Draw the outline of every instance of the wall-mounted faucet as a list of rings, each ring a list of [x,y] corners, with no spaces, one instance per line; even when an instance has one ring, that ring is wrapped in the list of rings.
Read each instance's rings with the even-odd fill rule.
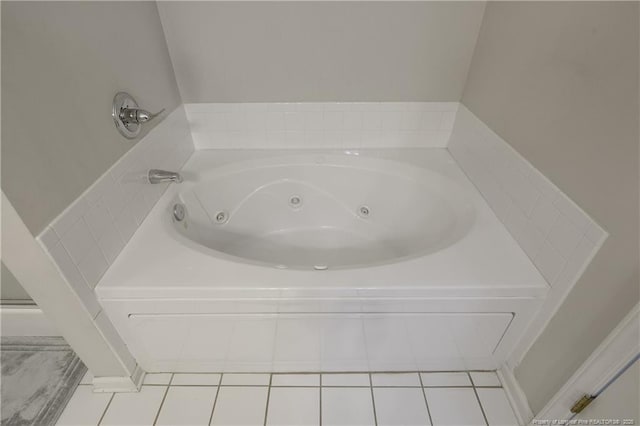
[[[129,139],[135,138],[140,133],[141,124],[153,119],[163,112],[164,109],[154,114],[138,107],[137,103],[132,96],[125,92],[118,92],[113,99],[112,116],[117,129],[122,135]]]
[[[148,173],[148,179],[149,183],[154,184],[169,182],[181,183],[183,180],[182,176],[179,173],[162,170],[156,169],[151,169]]]

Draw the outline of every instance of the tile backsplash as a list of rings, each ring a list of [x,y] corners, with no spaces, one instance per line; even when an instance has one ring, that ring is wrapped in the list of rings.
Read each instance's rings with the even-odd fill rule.
[[[428,147],[445,147],[450,136],[459,102],[318,102],[314,103],[203,103],[185,105],[196,149],[229,148],[245,149],[286,148],[373,148]]]
[[[538,328],[541,329],[559,307],[601,246],[609,234],[603,229],[565,194],[462,104],[458,110],[448,149],[456,161],[482,194],[489,205],[550,285],[551,290],[540,311],[545,313],[535,320],[530,332],[529,341],[533,342]]]
[[[52,222],[37,238],[94,317],[99,313],[100,307],[93,293],[93,289],[107,269],[111,265],[165,190],[168,184],[151,185],[146,182],[147,171],[152,168],[179,170],[190,156],[194,149],[184,109],[181,105],[170,114],[122,157],[71,205]],[[118,140],[116,135],[113,143],[129,143]]]

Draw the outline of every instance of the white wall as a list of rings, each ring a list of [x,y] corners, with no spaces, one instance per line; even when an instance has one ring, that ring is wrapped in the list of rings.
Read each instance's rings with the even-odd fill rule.
[[[165,107],[170,113],[181,103],[155,2],[2,2],[2,188],[32,233],[36,235],[137,142],[127,140],[116,131],[111,116],[111,102],[116,92],[124,90],[134,95],[142,107],[155,111]],[[158,120],[145,126],[138,140],[157,124]]]
[[[482,18],[485,2],[159,2],[158,6],[182,98],[185,103],[208,102],[349,101],[456,101],[460,98]]]
[[[3,303],[9,302],[10,303],[25,303],[32,304],[31,298],[23,288],[12,273],[6,267],[3,261],[0,265],[0,301]]]
[[[524,390],[535,413],[540,409],[639,300],[638,261],[638,122],[639,118],[638,99],[638,2],[490,2],[487,6],[462,101],[468,108],[553,182],[611,234],[548,326],[516,370],[516,376]]]

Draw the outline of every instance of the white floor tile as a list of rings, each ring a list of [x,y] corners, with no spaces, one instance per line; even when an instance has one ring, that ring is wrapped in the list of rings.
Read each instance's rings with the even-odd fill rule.
[[[58,420],[57,425],[73,425],[82,426],[97,425],[104,412],[107,405],[112,396],[112,393],[94,393],[91,386],[78,386],[75,391],[64,410],[61,416]]]
[[[272,377],[272,386],[320,386],[320,374],[274,374]]]
[[[518,424],[517,419],[510,405],[507,397],[503,389],[491,388],[487,388],[485,389],[477,389],[479,398],[490,426],[512,426]]]
[[[217,391],[217,387],[199,386],[171,386],[168,391],[159,414],[157,425],[177,426],[178,425],[207,425],[210,419]]]
[[[378,426],[393,425],[402,425],[407,426],[412,425],[430,425],[429,417],[424,396],[421,388],[374,388],[374,401]]]
[[[477,387],[498,386],[500,388],[501,384],[497,375],[495,372],[471,372],[470,374],[474,384]]]
[[[424,387],[436,387],[459,386],[472,386],[471,382],[467,373],[461,372],[454,372],[450,373],[448,372],[435,372],[433,373],[421,373],[422,382]]]
[[[270,374],[227,374],[223,374],[221,385],[224,386],[268,386],[270,379]]]
[[[145,385],[168,385],[170,382],[172,374],[170,373],[151,373],[145,375],[143,383]]]
[[[322,386],[332,386],[334,387],[347,386],[370,387],[369,375],[364,373],[347,373],[343,374],[337,373],[331,373],[329,374],[322,374]]]
[[[235,387],[220,387],[211,425],[227,426],[238,425],[246,426],[253,425],[263,425],[264,423],[267,399],[268,387]]]
[[[455,426],[466,426],[485,425],[484,418],[473,389],[457,388],[425,388],[425,392],[431,415],[434,426],[446,425]]]
[[[124,393],[119,393],[115,394],[103,419],[101,426],[113,425],[118,426],[149,425],[153,423],[160,407],[162,399],[167,388],[163,386],[142,386],[140,392]]]
[[[171,383],[172,386],[189,385],[217,386],[220,381],[220,374],[183,374],[175,373],[173,379]]]
[[[420,387],[420,382],[419,378],[418,373],[380,373],[378,374],[372,374],[371,379],[372,379],[372,383],[373,387],[380,386],[414,387],[413,386]]]
[[[370,388],[322,388],[322,424],[326,426],[333,425],[355,426],[360,425],[374,425],[375,422],[374,417],[371,390]]]
[[[319,425],[320,417],[320,388],[272,388],[270,392],[267,419],[267,425],[280,426],[291,425],[291,426],[314,425]]]

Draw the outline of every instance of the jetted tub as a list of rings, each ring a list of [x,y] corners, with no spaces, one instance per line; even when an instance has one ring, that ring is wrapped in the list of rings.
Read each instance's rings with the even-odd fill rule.
[[[287,151],[197,151],[181,171],[185,182],[171,185],[95,289],[102,305],[138,362],[146,371],[354,371],[496,369],[504,363],[548,289],[545,281],[444,149],[406,149],[355,152]]]
[[[304,155],[243,162],[201,173],[192,185],[185,185],[176,198],[174,224],[181,234],[206,248],[232,256],[237,261],[244,261],[282,269],[321,270],[372,266],[430,254],[454,244],[469,231],[475,216],[474,207],[463,188],[451,179],[433,171],[389,160],[343,155]]]

